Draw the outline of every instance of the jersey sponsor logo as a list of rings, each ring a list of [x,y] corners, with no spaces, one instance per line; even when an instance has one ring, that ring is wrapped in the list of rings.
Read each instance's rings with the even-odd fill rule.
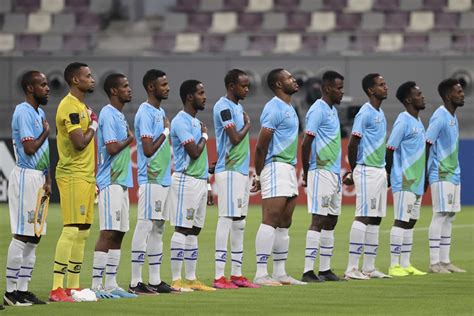
[[[161,212],[162,210],[162,202],[161,200],[157,200],[156,202],[155,200],[155,212]]]
[[[186,219],[188,220],[192,220],[194,219],[195,209],[193,208],[188,208],[186,211]]]

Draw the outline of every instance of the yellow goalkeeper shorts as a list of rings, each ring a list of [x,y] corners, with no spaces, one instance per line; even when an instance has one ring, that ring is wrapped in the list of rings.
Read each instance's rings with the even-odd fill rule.
[[[64,225],[73,224],[92,224],[94,219],[95,182],[88,182],[80,178],[74,177],[62,177],[56,179],[60,195],[60,206]]]

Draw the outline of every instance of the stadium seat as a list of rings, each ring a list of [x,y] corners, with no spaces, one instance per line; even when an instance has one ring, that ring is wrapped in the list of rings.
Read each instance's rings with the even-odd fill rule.
[[[443,9],[446,5],[446,0],[424,0],[424,9],[434,10],[439,11]]]
[[[0,2],[0,13],[6,13],[11,12],[12,8],[12,4],[11,1],[13,0],[3,0],[1,1]]]
[[[463,34],[459,35],[454,35],[452,38],[452,46],[455,50],[460,51],[469,52],[473,52],[474,50],[474,34]]]
[[[307,12],[295,12],[291,13],[288,13],[287,18],[287,29],[291,31],[303,31],[310,25],[311,17],[309,13]]]
[[[214,53],[215,52],[219,52],[223,50],[225,39],[225,35],[207,34],[206,34],[202,36],[201,47],[201,51]]]
[[[269,13],[264,13],[263,19],[262,30],[271,30],[273,31],[280,30],[286,27],[287,22],[286,15],[285,13],[267,12]]]
[[[14,12],[23,13],[30,13],[36,11],[40,8],[40,0],[15,0],[14,2],[13,0],[14,8]]]
[[[309,12],[321,10],[324,7],[323,0],[300,0],[299,6],[298,9],[300,11],[304,11]]]
[[[211,25],[212,21],[212,13],[206,13],[200,12],[202,13],[192,13],[188,14],[188,21],[187,30],[190,32],[203,32],[208,30]]]
[[[392,52],[401,50],[403,46],[403,35],[400,33],[380,33],[379,36],[378,41],[378,45],[376,50],[382,52]]]
[[[377,12],[367,12],[362,15],[362,19],[360,27],[361,30],[379,30],[383,28],[384,26],[385,16],[383,13]]]
[[[400,10],[405,11],[411,11],[418,10],[423,8],[423,0],[400,0]]]
[[[355,30],[359,28],[361,21],[361,15],[358,13],[340,13],[337,15],[336,22],[336,26],[337,30],[345,31],[348,30]]]
[[[454,30],[458,28],[459,22],[459,13],[455,12],[437,12],[435,16],[435,28],[438,30]]]
[[[17,35],[15,41],[15,50],[17,51],[28,52],[32,52],[36,51],[39,47],[40,40],[40,36],[35,34],[20,34],[22,35]]]
[[[224,51],[229,52],[238,52],[247,50],[247,49],[249,45],[249,39],[247,35],[245,34],[230,34],[225,37]]]
[[[399,7],[399,0],[375,0],[374,4],[373,5],[373,10],[380,11],[391,12],[398,11]]]
[[[222,10],[223,6],[224,8],[224,4],[223,0],[201,0],[199,11],[209,11],[213,12]]]
[[[249,41],[249,45],[248,50],[254,53],[262,54],[272,52],[274,49],[276,40],[274,35],[250,35]]]
[[[60,14],[55,14],[53,17],[53,21],[52,30],[56,33],[70,33],[74,31],[76,24],[76,18],[74,14],[70,13],[64,13]]]
[[[274,0],[274,10],[282,11],[284,12],[288,12],[297,11],[298,9],[299,0]]]
[[[253,31],[260,30],[263,20],[262,14],[260,13],[254,13],[240,12],[238,18],[238,26],[239,30],[244,31]]]
[[[301,52],[311,53],[315,53],[320,51],[324,45],[325,40],[324,39],[324,35],[316,34],[305,34],[302,39],[302,43]]]
[[[188,19],[187,14],[183,13],[176,13],[172,12],[165,15],[162,30],[165,32],[180,32],[184,30],[186,28]]]
[[[62,50],[69,52],[79,52],[90,51],[93,47],[93,46],[90,41],[91,41],[90,36],[86,34],[67,34],[69,35],[64,35],[63,40],[63,46]]]
[[[359,35],[355,37],[353,43],[352,41],[351,46],[352,50],[360,52],[373,52],[376,50],[378,41],[377,35],[373,34],[359,34]]]
[[[348,0],[346,10],[348,12],[366,12],[371,10],[373,5],[373,0]]]
[[[323,5],[324,3],[324,9],[328,10],[337,11],[341,11],[345,9],[347,5],[347,0],[324,0]]]
[[[240,12],[245,11],[248,5],[248,0],[225,0],[224,3],[224,9],[227,10],[237,11]]]
[[[343,32],[339,32],[337,33],[331,34],[326,36],[326,40],[324,48],[324,51],[329,52],[343,52],[349,50],[350,44],[350,42],[349,35]]]
[[[446,10],[449,11],[459,12],[466,11],[470,10],[472,7],[472,0],[448,0],[448,2]]]
[[[65,5],[65,6],[69,12],[88,12],[89,8],[89,0],[66,0]]]
[[[176,35],[176,40],[175,44],[174,51],[180,53],[187,53],[196,52],[200,49],[201,41],[200,34],[196,33],[180,33]]]
[[[90,0],[90,4],[89,6],[90,12],[97,14],[104,14],[111,13],[111,11],[113,7],[113,0]]]
[[[465,12],[461,13],[460,21],[459,24],[459,28],[463,30],[473,30],[474,28],[474,12],[470,11],[469,12]]]
[[[425,32],[431,30],[434,26],[434,13],[431,11],[414,11],[416,12],[411,12],[410,16],[410,20],[408,29],[411,31],[421,32]]]
[[[428,42],[428,37],[427,35],[419,34],[405,34],[404,38],[403,51],[410,52],[420,52],[426,50],[426,49]]]
[[[43,34],[41,37],[39,47],[39,51],[43,51],[52,52],[59,51],[62,49],[63,45],[63,39],[62,35],[50,34]]]
[[[3,32],[8,33],[22,33],[24,32],[26,28],[27,20],[26,15],[21,13],[9,13],[4,15]]]
[[[15,46],[15,37],[13,34],[9,34],[3,33],[4,34],[0,34],[0,50],[1,52],[5,52],[13,50]]]
[[[158,33],[153,36],[152,41],[152,49],[161,52],[165,52],[167,53],[172,52],[175,47],[175,43],[176,39],[175,35],[170,33]]]
[[[384,29],[389,30],[403,30],[407,27],[409,18],[407,13],[401,12],[393,12],[391,13],[387,13],[385,17],[385,24]]]
[[[247,11],[252,12],[258,12],[271,11],[273,8],[273,0],[249,0],[247,8]]]
[[[428,45],[428,51],[433,52],[446,51],[450,49],[451,47],[451,35],[448,33],[431,33],[429,34]]]
[[[176,0],[176,5],[174,6],[174,10],[178,11],[187,12],[194,12],[198,11],[200,4],[200,0]]]
[[[103,23],[102,19],[97,15],[92,13],[84,12],[82,13],[78,13],[76,16],[76,24],[75,31],[78,32],[85,32],[83,33],[95,32],[99,31],[102,27],[102,23]]]
[[[334,12],[329,11],[327,12],[313,12],[311,17],[311,21],[310,25],[307,30],[309,32],[325,32],[330,31],[334,29],[336,25],[336,16]]]
[[[43,33],[47,32],[51,29],[52,23],[52,19],[50,14],[48,13],[32,13],[28,15],[27,30],[27,32],[32,33]]]
[[[60,12],[63,10],[65,5],[65,1],[63,0],[41,0],[41,11],[45,12],[56,13]]]
[[[215,33],[228,33],[232,32],[236,29],[237,25],[237,14],[234,12],[215,12],[212,16],[212,23],[211,27],[208,31]]]
[[[279,33],[277,36],[276,42],[276,46],[274,52],[277,53],[294,53],[300,50],[302,43],[302,39],[300,34],[298,33]]]

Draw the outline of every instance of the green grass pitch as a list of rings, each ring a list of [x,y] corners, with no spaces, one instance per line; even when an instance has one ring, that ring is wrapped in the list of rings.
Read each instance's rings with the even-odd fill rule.
[[[464,207],[454,222],[451,256],[452,261],[469,272],[460,274],[415,276],[394,279],[340,282],[328,282],[303,286],[286,286],[274,288],[223,290],[210,293],[197,292],[132,299],[106,300],[89,303],[52,303],[48,305],[18,308],[10,307],[0,311],[0,315],[82,315],[99,313],[103,315],[146,314],[172,315],[177,314],[252,314],[334,314],[417,314],[452,314],[474,314],[474,207]],[[55,245],[61,230],[61,219],[58,205],[50,205],[48,219],[48,234],[44,236],[38,248],[36,266],[29,289],[42,298],[47,299],[52,282],[52,269]],[[287,272],[296,278],[301,278],[304,261],[305,237],[310,218],[304,206],[298,206],[295,212],[290,233],[291,238]],[[208,207],[206,224],[199,238],[199,255],[197,276],[203,281],[210,285],[214,277],[214,238],[217,216],[217,207]],[[340,276],[347,265],[349,232],[354,212],[352,206],[344,206],[336,231],[335,251],[332,263],[333,270]],[[426,270],[429,264],[428,237],[427,229],[431,218],[431,207],[423,207],[421,219],[416,227],[412,263],[417,269]],[[244,274],[252,279],[255,271],[255,237],[261,218],[260,206],[253,206],[249,211],[245,239]],[[130,245],[136,218],[136,205],[131,206],[131,230],[125,237],[122,249],[122,257],[118,280],[122,288],[127,288],[130,277]],[[379,249],[376,264],[380,270],[387,272],[389,261],[389,232],[392,222],[393,210],[389,207],[387,218],[382,223]],[[0,211],[4,219],[0,223],[0,256],[3,262],[0,277],[4,280],[7,249],[10,241],[10,230],[7,204],[0,204]],[[82,287],[90,287],[93,250],[98,234],[98,214],[87,244],[81,280]],[[161,270],[163,280],[170,282],[169,243],[172,230],[167,224],[164,241],[164,257]],[[144,280],[147,280],[147,265],[144,269]],[[5,291],[3,280],[1,290]],[[228,263],[227,271],[231,270]]]

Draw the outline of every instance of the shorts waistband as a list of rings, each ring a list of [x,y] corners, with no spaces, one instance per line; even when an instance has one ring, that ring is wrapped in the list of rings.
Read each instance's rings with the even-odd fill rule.
[[[44,175],[44,172],[39,170],[26,168],[22,168],[18,166],[15,166],[14,168],[21,172],[22,171],[23,171],[28,175],[36,175],[36,176],[40,175]]]

